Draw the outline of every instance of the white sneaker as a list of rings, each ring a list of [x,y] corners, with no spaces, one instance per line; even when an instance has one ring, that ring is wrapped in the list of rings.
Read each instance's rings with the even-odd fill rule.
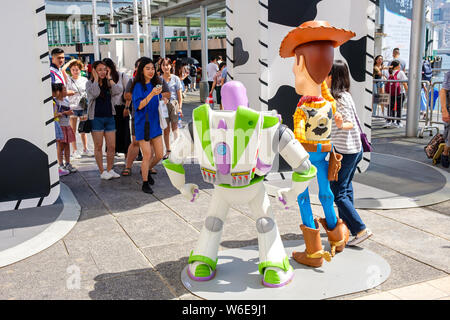
[[[101,179],[106,180],[108,180],[112,179],[112,175],[108,172],[105,169],[101,175],[100,174]]]
[[[391,128],[392,127],[392,123],[387,121],[383,126],[383,128]]]
[[[401,122],[397,124],[398,129],[399,128],[403,128],[404,127],[403,122],[402,124]]]
[[[360,232],[351,240],[346,244],[349,246],[354,246],[362,242],[367,239],[373,235],[372,231],[370,229],[366,228],[366,229]]]
[[[65,176],[70,174],[70,171],[67,170],[63,167],[65,166],[60,166],[58,169],[60,178],[61,176]]]
[[[91,150],[87,149],[88,150],[84,150],[81,155],[83,156],[87,156],[90,157],[94,156],[94,154]]]
[[[111,175],[112,178],[120,178],[120,175],[117,173],[112,169],[109,171],[108,170],[108,174]]]
[[[72,159],[81,159],[81,156],[78,151],[74,151],[71,156]]]

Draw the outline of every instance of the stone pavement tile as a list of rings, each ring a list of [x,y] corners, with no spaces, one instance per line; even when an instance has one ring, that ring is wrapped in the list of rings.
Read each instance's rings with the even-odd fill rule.
[[[137,246],[141,248],[150,246],[176,243],[181,244],[188,241],[197,239],[198,233],[194,228],[168,209],[162,211],[158,211],[129,216],[119,216],[117,219],[127,233],[133,240]]]
[[[183,285],[181,281],[181,272],[187,264],[190,253],[195,247],[197,240],[184,243],[182,244],[176,244],[160,245],[144,248],[143,252],[154,266],[155,270],[163,276],[176,293],[177,298],[190,293]]]
[[[59,241],[47,249],[37,254],[26,259],[0,269],[0,297],[7,299],[9,295],[13,296],[15,292],[19,293],[25,290],[32,291],[38,290],[37,288],[51,287],[63,289],[67,289],[67,281],[71,279],[79,272],[80,277],[80,281],[86,281],[93,278],[98,274],[99,270],[91,257],[88,255],[76,257],[70,257],[67,252],[63,242]]]
[[[0,299],[5,300],[90,300],[89,292],[93,291],[95,282],[92,280],[80,283],[79,286],[68,288],[64,286],[40,286],[33,288],[27,288],[17,287],[13,289],[9,289],[5,291],[0,291]]]
[[[380,291],[385,292],[394,289],[442,277],[446,275],[445,273],[408,257],[400,253],[390,249],[372,240],[372,238],[360,244],[359,247],[368,249],[384,258],[390,266],[391,272],[387,280],[375,288],[351,294],[341,296],[332,298],[338,300],[347,300],[362,297],[367,295],[380,293]],[[325,243],[325,241],[322,237],[322,242]]]
[[[372,294],[357,298],[353,299],[356,300],[400,300],[400,298],[391,294],[388,292],[379,292],[381,293]]]
[[[88,208],[91,210],[99,210],[105,208],[101,200],[97,196],[91,189],[86,181],[78,174],[74,175],[69,175],[66,180],[60,180],[67,185],[71,190],[82,208]]]
[[[161,190],[155,191],[156,197],[160,198],[162,202],[165,205],[182,217],[191,224],[197,228],[198,224],[203,224],[203,222],[207,216],[208,209],[210,204],[211,197],[206,193],[200,190],[200,194],[199,198],[192,203],[183,196],[177,192],[176,194],[172,196],[160,197],[159,192],[163,192]]]
[[[435,211],[439,212],[447,216],[450,216],[450,200],[433,205],[432,205],[425,208],[431,209]]]
[[[76,258],[92,257],[100,272],[106,272],[110,273],[119,272],[123,272],[128,270],[146,268],[151,267],[143,255],[132,242],[128,236],[124,234],[116,233],[107,238],[104,237],[84,239],[65,239],[64,242],[71,257]]]
[[[359,214],[364,222],[374,233],[372,239],[377,242],[427,264],[446,272],[450,272],[450,255],[448,254],[450,246],[450,241],[441,238],[405,225],[404,224],[364,210],[359,210]]]
[[[426,283],[446,293],[448,294],[446,295],[450,295],[450,276],[446,276],[448,277],[445,277],[429,281]]]
[[[426,283],[420,283],[413,285],[409,286],[388,291],[389,293],[401,299],[406,300],[430,300],[442,298],[448,295],[444,292]]]
[[[173,299],[174,295],[170,291],[166,285],[152,268],[145,268],[147,269],[133,270],[112,274],[102,274],[93,279],[96,281],[93,290],[89,292],[89,297],[94,300],[164,300]]]
[[[115,218],[104,210],[100,211],[101,214],[97,211],[86,210],[82,219],[79,220],[73,228],[64,238],[64,240],[76,239],[81,239],[86,240],[90,238],[96,237],[109,238],[114,237],[115,234],[123,234],[124,232],[117,222],[116,223]],[[86,218],[89,214],[90,218]]]
[[[407,208],[409,209],[389,210],[371,210],[369,211],[392,219],[430,233],[443,238],[450,240],[450,217],[439,213],[433,210],[430,210],[426,208]],[[448,209],[450,212],[450,204]]]

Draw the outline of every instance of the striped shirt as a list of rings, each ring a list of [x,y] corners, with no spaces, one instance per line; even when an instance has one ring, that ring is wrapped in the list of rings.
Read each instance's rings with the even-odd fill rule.
[[[358,153],[362,150],[362,146],[360,138],[360,130],[357,122],[355,116],[357,116],[356,113],[354,102],[350,93],[348,92],[343,92],[340,99],[336,99],[337,105],[337,110],[342,116],[344,122],[350,122],[353,124],[353,128],[349,130],[339,129],[336,125],[335,121],[333,119],[332,128],[332,132],[331,136],[332,142],[336,148],[337,152],[344,154],[353,154]]]

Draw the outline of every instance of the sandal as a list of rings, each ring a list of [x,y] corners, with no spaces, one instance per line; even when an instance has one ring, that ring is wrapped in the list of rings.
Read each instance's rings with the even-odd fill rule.
[[[124,176],[131,176],[132,173],[131,168],[126,168],[122,171],[121,175]]]
[[[166,154],[163,158],[163,160],[165,160],[169,158],[169,154],[171,153],[171,150],[167,150]]]

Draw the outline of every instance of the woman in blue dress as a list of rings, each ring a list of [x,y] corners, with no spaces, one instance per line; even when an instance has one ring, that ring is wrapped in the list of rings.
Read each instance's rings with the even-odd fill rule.
[[[159,113],[158,108],[162,90],[162,84],[161,80],[156,73],[154,62],[149,58],[143,57],[140,62],[132,87],[132,95],[133,105],[136,109],[134,119],[136,141],[138,141],[143,154],[143,158],[141,166],[141,172],[143,181],[142,190],[146,193],[153,193],[148,178],[148,172],[163,158],[163,153],[162,130],[160,126]],[[152,159],[152,147],[155,155]]]

